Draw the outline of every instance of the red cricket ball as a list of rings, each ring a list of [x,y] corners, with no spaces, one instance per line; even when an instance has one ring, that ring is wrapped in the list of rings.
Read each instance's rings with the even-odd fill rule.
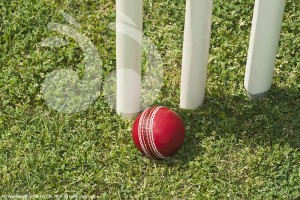
[[[143,154],[150,158],[163,159],[168,157],[175,153],[181,146],[183,144],[185,136],[185,128],[183,123],[178,114],[171,110],[165,107],[159,106],[148,108],[138,115],[134,123],[132,133],[132,137],[135,145],[138,149]]]

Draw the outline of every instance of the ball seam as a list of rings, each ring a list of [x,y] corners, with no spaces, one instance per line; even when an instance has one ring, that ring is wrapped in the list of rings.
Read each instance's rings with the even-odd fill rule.
[[[159,110],[163,107],[161,106],[157,106],[159,107],[156,107],[152,113],[150,120],[149,133],[150,140],[151,146],[153,150],[155,155],[156,155],[156,157],[160,158],[164,159],[162,158],[168,158],[164,156],[159,152],[159,151],[156,146],[154,139],[154,130],[153,132],[154,124],[154,119]]]

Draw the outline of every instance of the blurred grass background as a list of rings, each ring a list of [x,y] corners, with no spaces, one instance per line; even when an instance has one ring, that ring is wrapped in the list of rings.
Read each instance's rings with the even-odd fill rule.
[[[101,55],[104,78],[115,69],[115,32],[109,28],[109,24],[115,21],[115,1],[107,0],[40,0],[9,0],[0,1],[0,195],[15,194],[74,194],[95,195],[102,199],[128,198],[147,199],[296,199],[300,197],[300,58],[299,54],[300,40],[300,20],[299,16],[300,0],[288,0],[285,13],[272,90],[267,97],[258,101],[249,101],[243,86],[243,82],[250,31],[253,12],[254,0],[215,1],[214,5],[210,56],[206,98],[204,106],[195,111],[179,110],[180,75],[185,1],[175,0],[158,1],[152,0],[144,0],[144,34],[153,41],[162,55],[164,71],[164,84],[161,95],[154,105],[164,105],[176,111],[184,120],[186,127],[186,139],[184,145],[176,155],[170,159],[162,161],[153,161],[141,156],[135,148],[131,139],[132,120],[124,120],[117,116],[105,101],[103,95],[86,111],[73,114],[63,114],[48,108],[41,94],[41,85],[46,75],[54,70],[61,69],[72,69],[80,74],[84,71],[78,64],[84,59],[78,44],[71,40],[68,46],[57,48],[42,48],[38,44],[46,38],[60,35],[46,28],[49,22],[65,23],[60,11],[64,11],[75,18],[82,27],[79,31],[91,39]]]

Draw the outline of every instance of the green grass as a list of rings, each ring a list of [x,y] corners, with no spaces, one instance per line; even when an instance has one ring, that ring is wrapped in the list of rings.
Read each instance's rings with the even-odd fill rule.
[[[66,38],[71,44],[58,48],[44,48],[37,45],[44,39],[58,34],[47,29],[47,24],[51,22],[65,23],[60,11],[65,11],[75,18],[82,27],[80,31],[91,39],[100,52],[105,77],[115,69],[115,32],[108,28],[110,23],[115,21],[115,2],[109,0],[65,1],[44,0],[40,1],[22,0],[0,1],[0,195],[19,194],[44,194],[95,195],[102,199],[129,198],[180,199],[296,199],[300,197],[300,60],[299,52],[300,40],[300,19],[299,15],[300,1],[288,0],[284,20],[276,67],[273,87],[267,97],[258,101],[249,101],[243,86],[243,82],[254,0],[215,1],[206,99],[204,106],[195,111],[179,110],[179,92],[181,59],[184,19],[184,1],[176,0],[159,1],[145,0],[144,12],[145,19],[144,23],[145,35],[155,43],[162,55],[165,79],[161,95],[154,105],[164,105],[176,111],[184,120],[186,127],[186,139],[184,145],[176,155],[170,159],[162,161],[149,160],[141,155],[134,146],[131,137],[132,120],[124,120],[117,116],[105,101],[102,94],[86,111],[73,114],[63,114],[48,108],[42,97],[41,86],[46,75],[54,70],[66,68],[76,70],[80,75],[84,70],[77,65],[83,60],[82,52],[75,42]]]

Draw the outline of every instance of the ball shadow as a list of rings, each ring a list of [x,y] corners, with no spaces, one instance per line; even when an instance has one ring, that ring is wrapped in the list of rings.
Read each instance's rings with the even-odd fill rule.
[[[287,145],[298,150],[300,149],[300,91],[293,88],[280,88],[274,85],[266,97],[256,100],[250,100],[245,93],[238,96],[230,96],[225,94],[219,95],[207,94],[205,102],[203,106],[197,110],[192,111],[180,109],[175,110],[184,120],[186,128],[186,138],[184,144],[175,157],[179,162],[186,163],[193,160],[197,157],[202,155],[204,151],[202,144],[203,139],[210,137],[222,138],[226,140],[234,137],[235,141],[243,141],[243,144],[251,147],[260,146]],[[173,162],[167,162],[170,166]]]

